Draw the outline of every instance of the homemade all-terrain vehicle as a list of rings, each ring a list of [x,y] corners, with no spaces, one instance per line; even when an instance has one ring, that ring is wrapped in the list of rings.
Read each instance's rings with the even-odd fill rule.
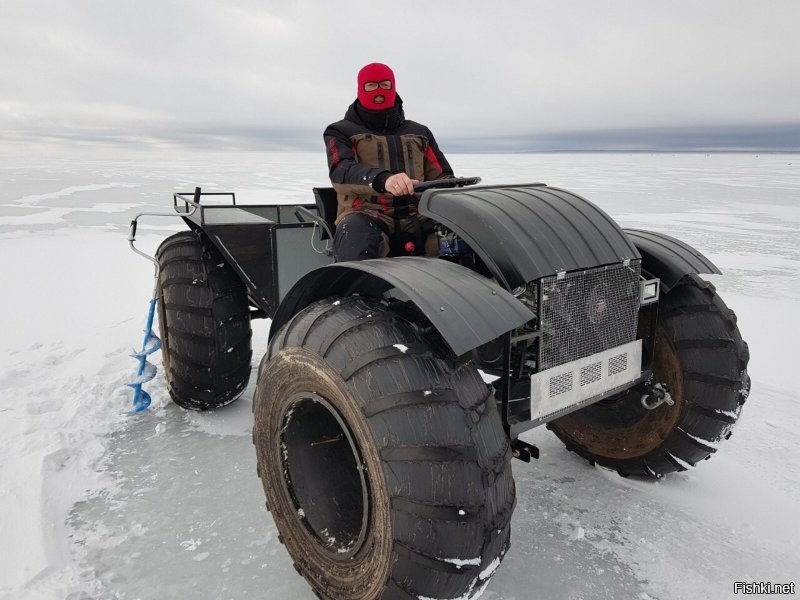
[[[171,397],[182,407],[206,411],[232,402],[245,390],[251,370],[251,318],[272,318],[268,351],[260,362],[253,406],[258,472],[277,528],[298,570],[322,599],[473,598],[483,590],[508,548],[515,493],[510,461],[538,456],[538,450],[518,437],[527,430],[545,424],[576,454],[622,475],[655,478],[691,467],[710,457],[730,434],[749,391],[748,352],[732,313],[700,274],[720,272],[704,255],[666,234],[621,228],[597,206],[573,193],[541,184],[466,187],[476,181],[460,179],[435,182],[420,195],[419,212],[437,223],[441,257],[401,256],[336,264],[323,246],[333,237],[336,200],[332,188],[315,189],[314,205],[237,205],[234,194],[174,194],[174,209],[190,228],[166,239],[157,250],[157,300],[166,379]]]

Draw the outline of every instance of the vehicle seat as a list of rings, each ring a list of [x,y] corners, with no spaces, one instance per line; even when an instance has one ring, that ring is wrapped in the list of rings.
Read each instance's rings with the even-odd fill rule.
[[[317,188],[313,188],[315,201],[319,216],[325,221],[329,228],[330,233],[324,229],[320,229],[320,239],[325,240],[335,234],[336,225],[335,220],[337,215],[338,205],[337,194],[334,188]]]

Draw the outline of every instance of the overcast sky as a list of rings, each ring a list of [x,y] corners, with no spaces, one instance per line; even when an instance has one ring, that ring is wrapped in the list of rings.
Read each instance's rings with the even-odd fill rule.
[[[429,124],[444,147],[458,149],[543,149],[722,147],[800,149],[800,0],[579,0],[461,1],[197,0],[0,0],[0,143],[7,148],[18,142],[85,143],[90,140],[159,147],[180,144],[265,149],[287,146],[317,148],[325,125],[341,118],[356,94],[355,74],[364,63],[379,61],[393,66],[408,118]]]

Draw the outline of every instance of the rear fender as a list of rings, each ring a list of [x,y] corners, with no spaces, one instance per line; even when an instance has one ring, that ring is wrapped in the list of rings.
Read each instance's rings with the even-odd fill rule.
[[[663,291],[667,292],[679,282],[687,274],[721,274],[720,270],[704,255],[689,245],[677,239],[666,234],[635,229],[624,229],[625,233],[637,248],[642,257],[642,268],[649,276],[660,278]]]
[[[398,257],[352,262],[335,263],[312,271],[299,280],[287,294],[274,315],[270,331],[270,338],[297,313],[314,302],[332,296],[342,297],[357,294],[379,298],[392,289],[392,296],[412,301],[440,333],[455,354],[459,356],[533,319],[533,313],[511,294],[495,282],[457,264],[435,258],[413,257]]]

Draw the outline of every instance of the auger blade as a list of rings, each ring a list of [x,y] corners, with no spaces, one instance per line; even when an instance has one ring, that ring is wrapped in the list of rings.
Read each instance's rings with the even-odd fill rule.
[[[151,330],[150,331],[147,340],[144,346],[143,351],[146,355],[152,354],[160,349],[162,345],[161,339]]]
[[[153,379],[157,372],[157,368],[151,363],[145,361],[143,367],[140,367],[140,372],[137,377],[130,385],[140,385],[149,381]]]
[[[151,398],[149,394],[140,387],[137,387],[134,396],[133,405],[128,414],[134,414],[145,410],[151,405]]]
[[[152,335],[152,338],[146,340],[142,351],[137,352],[135,351],[128,356],[135,358],[140,359],[156,352],[161,349],[162,343],[159,337]]]

